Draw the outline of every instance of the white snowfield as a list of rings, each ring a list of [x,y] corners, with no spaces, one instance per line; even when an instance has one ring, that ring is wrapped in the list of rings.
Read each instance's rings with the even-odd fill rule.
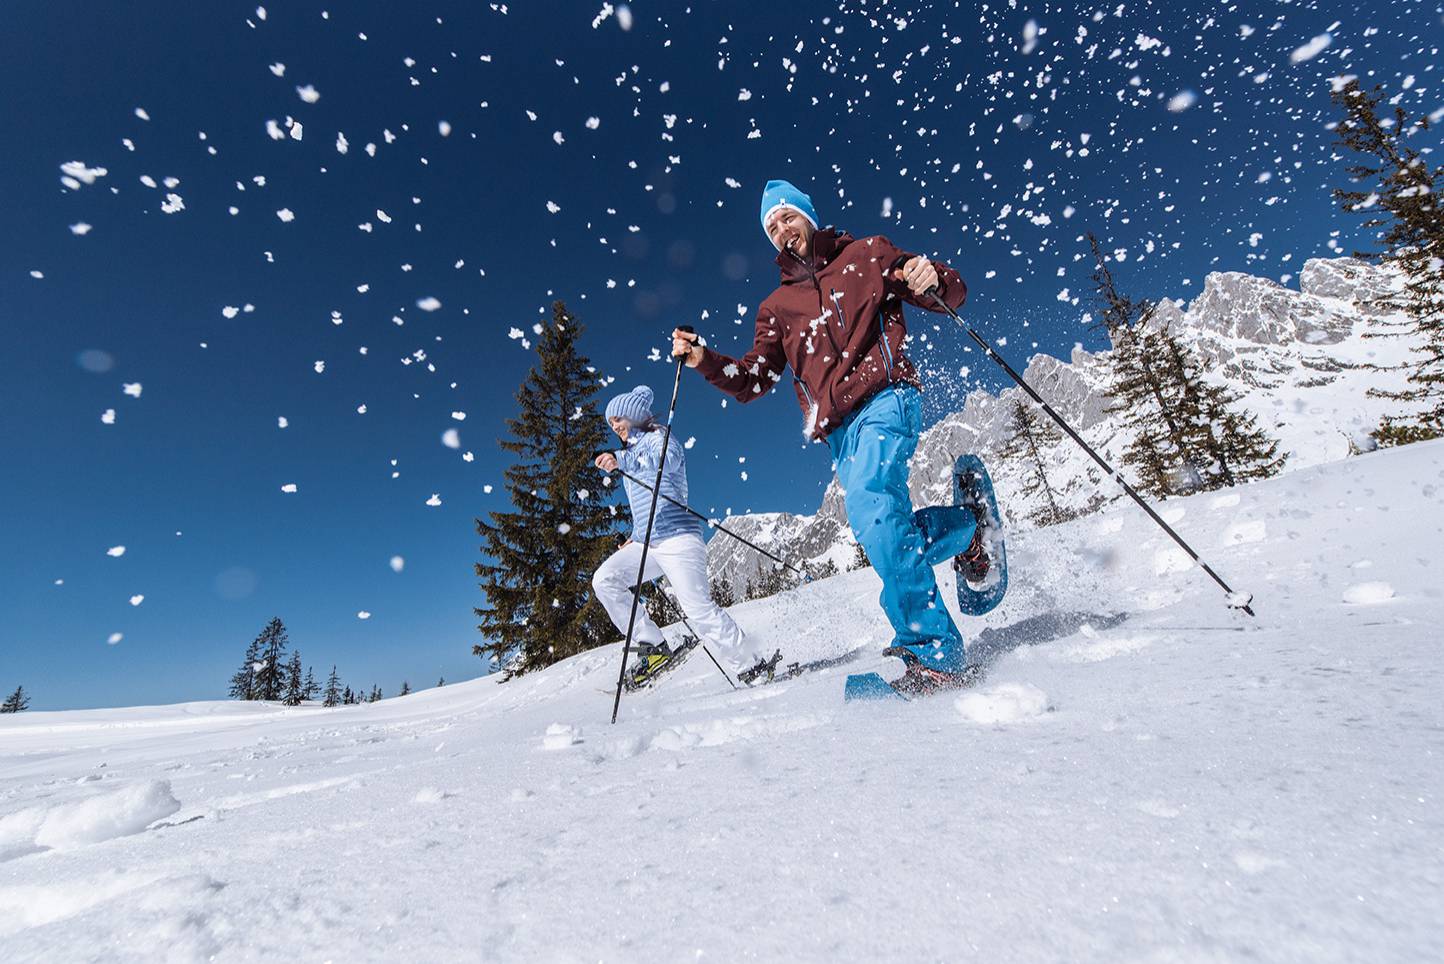
[[[1357,457],[1236,490],[1167,502],[1167,515],[1235,588],[1255,593],[1256,620],[1226,609],[1220,592],[1128,504],[1060,527],[1020,533],[1010,545],[1013,590],[998,612],[963,623],[973,654],[990,668],[977,690],[908,704],[844,705],[845,674],[900,666],[875,654],[887,640],[871,571],[851,573],[732,610],[743,625],[803,660],[868,648],[852,664],[735,693],[700,652],[652,692],[624,696],[620,723],[608,725],[619,651],[612,645],[504,685],[493,677],[349,709],[224,703],[0,716],[0,941],[7,961],[511,961],[847,960],[1407,962],[1444,960],[1444,558],[1444,445],[1433,443]]]

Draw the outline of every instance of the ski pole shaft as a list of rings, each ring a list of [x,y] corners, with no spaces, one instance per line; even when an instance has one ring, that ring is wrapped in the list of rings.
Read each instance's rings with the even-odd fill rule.
[[[640,591],[644,582],[647,556],[656,515],[658,500],[653,498],[649,511],[642,551],[618,677],[611,720],[612,725],[616,722],[635,625],[640,598]],[[678,356],[673,389],[669,405],[667,422],[664,428],[661,451],[658,461],[658,467],[653,492],[660,492],[680,385],[682,369],[685,363],[685,356]],[[690,326],[685,326],[682,330],[690,330]]]
[[[809,578],[805,572],[723,526],[684,503],[663,493],[660,498],[684,510],[713,528],[745,545],[805,579]],[[618,473],[650,492],[654,491],[643,481],[618,467]]]
[[[720,664],[710,650],[705,644],[700,644],[707,655],[714,665],[727,681],[734,691],[737,689],[737,685],[726,671]]]
[[[687,620],[684,614],[680,620],[687,629],[697,641],[714,665],[727,681],[734,691],[738,688],[724,668],[720,664],[702,639],[701,635],[697,633]]]
[[[1013,381],[1029,395],[1060,428],[1092,458],[1157,525],[1230,597],[1229,604],[1231,608],[1238,608],[1252,617],[1256,615],[1249,604],[1252,600],[1251,594],[1237,594],[1198,554],[1172,527],[1168,525],[1116,470],[1094,450],[984,338],[943,301],[934,287],[925,292],[940,308],[953,318],[982,350],[988,358],[1004,370]],[[1241,604],[1235,604],[1234,599],[1241,595],[1246,597]]]

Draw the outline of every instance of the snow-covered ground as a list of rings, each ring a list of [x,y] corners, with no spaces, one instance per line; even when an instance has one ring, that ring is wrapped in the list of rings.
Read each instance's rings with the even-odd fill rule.
[[[1000,610],[963,628],[990,674],[977,691],[904,705],[843,705],[844,674],[897,665],[872,654],[887,640],[869,570],[733,609],[741,623],[802,660],[870,647],[850,665],[735,694],[700,653],[655,691],[624,697],[620,723],[607,725],[618,655],[615,645],[505,685],[493,678],[337,710],[225,703],[0,717],[0,942],[9,961],[540,960],[1424,961],[1444,959],[1444,578],[1444,445],[1435,442],[1312,468],[1242,489],[1167,502],[1164,513],[1226,578],[1256,594],[1257,620],[1226,611],[1219,592],[1127,504],[1055,529],[1021,532],[1010,546],[1014,590]]]

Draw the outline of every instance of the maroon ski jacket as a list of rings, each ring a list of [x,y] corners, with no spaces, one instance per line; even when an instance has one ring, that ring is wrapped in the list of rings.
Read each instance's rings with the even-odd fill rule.
[[[771,391],[789,364],[794,374],[794,388],[805,418],[803,435],[820,441],[880,389],[897,382],[921,387],[917,372],[901,351],[906,334],[902,302],[937,311],[930,299],[914,297],[905,283],[892,279],[893,270],[911,257],[881,235],[858,239],[830,228],[815,232],[809,259],[782,250],[776,259],[781,271],[781,284],[758,308],[753,347],[739,360],[706,348],[697,369],[714,385],[745,404]],[[958,309],[966,299],[966,286],[956,271],[939,262],[932,262],[939,273],[939,294],[951,308]]]

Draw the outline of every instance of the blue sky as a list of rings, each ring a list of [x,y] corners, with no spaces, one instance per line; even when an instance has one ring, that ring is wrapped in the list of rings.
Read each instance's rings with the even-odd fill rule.
[[[890,4],[869,15],[860,5],[602,4],[295,4],[157,3],[94,6],[60,15],[51,4],[13,0],[0,9],[3,230],[0,234],[0,431],[4,437],[0,691],[25,684],[35,710],[218,698],[249,640],[276,614],[319,677],[334,663],[347,683],[394,690],[477,676],[473,517],[504,505],[498,438],[528,364],[531,328],[559,297],[587,324],[586,349],[613,393],[645,381],[665,396],[670,366],[648,358],[674,324],[693,323],[722,349],[746,347],[755,308],[777,279],[756,215],[761,184],[785,176],[810,191],[823,220],[950,261],[971,285],[968,314],[1020,367],[1033,352],[1099,346],[1086,325],[1086,229],[1119,253],[1118,281],[1138,296],[1192,298],[1209,270],[1241,270],[1289,282],[1307,259],[1360,245],[1357,223],[1334,212],[1328,77],[1351,72],[1387,86],[1412,112],[1438,111],[1439,8],[1426,4],[1245,4],[1190,14],[1179,5]],[[683,384],[677,432],[698,439],[690,455],[693,502],[709,513],[814,509],[831,470],[823,447],[805,445],[790,392],[738,407],[693,376]],[[929,419],[1000,378],[937,319],[915,316],[913,355],[929,376]],[[69,161],[87,173],[77,188],[61,183]]]

